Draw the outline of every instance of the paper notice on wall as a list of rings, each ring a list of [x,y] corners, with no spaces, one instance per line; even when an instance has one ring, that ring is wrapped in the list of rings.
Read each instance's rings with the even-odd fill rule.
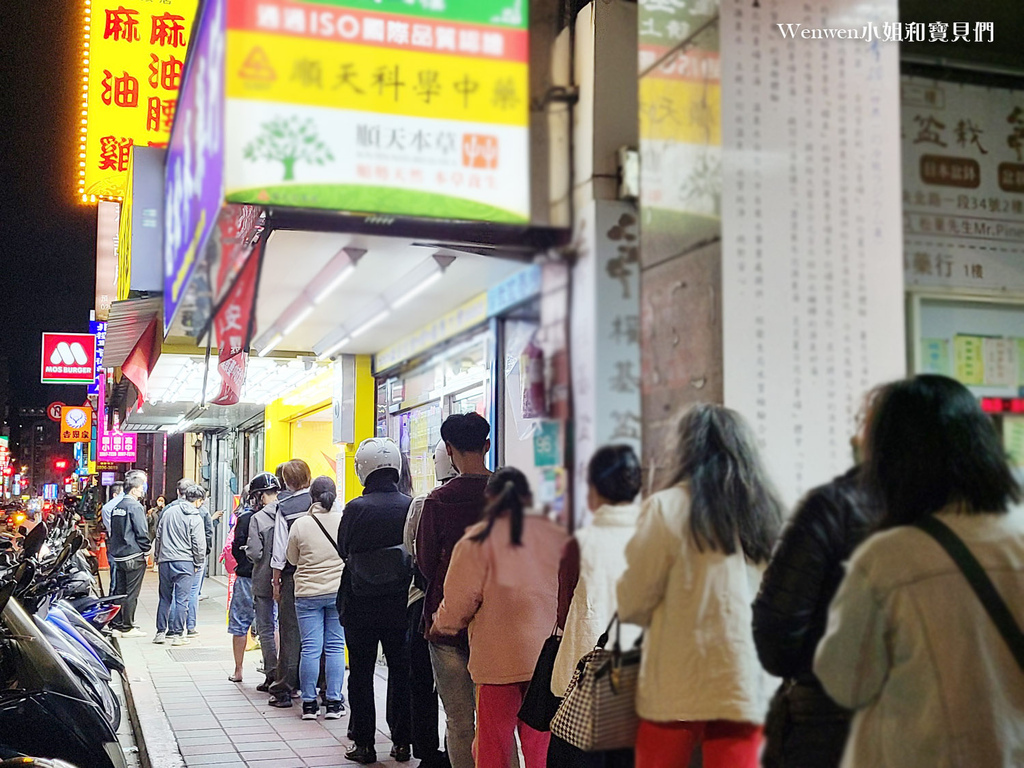
[[[1004,417],[1003,426],[1004,446],[1012,461],[1017,467],[1024,468],[1024,417],[1009,417]]]
[[[984,339],[980,337],[961,335],[957,335],[954,339],[955,378],[964,385],[983,385],[985,381]]]
[[[989,386],[1000,386],[1015,387],[1018,379],[1018,347],[1016,339],[984,338],[983,343],[984,369],[984,385]]]
[[[906,370],[900,191],[899,45],[890,43],[784,37],[779,21],[811,28],[878,28],[898,22],[897,1],[808,3],[795,0],[722,0],[720,10],[723,176],[722,209],[722,306],[725,403],[749,420],[765,452],[765,460],[786,502],[792,504],[809,489],[846,470],[852,461],[849,442],[864,395],[877,384],[904,376]]]
[[[951,372],[949,353],[949,343],[947,339],[926,338],[921,340],[921,372],[948,376]]]

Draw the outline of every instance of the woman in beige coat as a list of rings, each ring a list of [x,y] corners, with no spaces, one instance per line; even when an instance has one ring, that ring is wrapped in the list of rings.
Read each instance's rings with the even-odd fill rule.
[[[1024,510],[1012,506],[1022,498],[993,425],[968,389],[950,378],[928,375],[896,383],[882,395],[868,429],[866,474],[869,486],[883,505],[882,529],[857,549],[831,606],[827,630],[817,649],[814,670],[831,698],[855,712],[842,764],[843,768],[1016,768],[1024,764],[1024,670],[954,559],[925,528],[951,531],[977,560],[1017,627],[1024,626]]]
[[[782,510],[760,461],[753,436],[738,413],[718,406],[700,404],[687,412],[680,421],[677,465],[669,488],[651,496],[643,506],[638,528],[626,551],[628,567],[617,589],[619,619],[646,627],[636,707],[641,719],[636,746],[636,765],[640,768],[688,768],[693,750],[701,748],[704,768],[757,768],[770,684],[758,661],[753,639],[751,605],[781,525]]]

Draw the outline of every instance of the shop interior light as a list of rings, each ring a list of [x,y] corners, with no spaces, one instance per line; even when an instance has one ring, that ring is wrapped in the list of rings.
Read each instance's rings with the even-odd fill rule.
[[[283,334],[277,332],[263,348],[259,350],[258,355],[260,357],[265,357],[280,343],[283,338]]]
[[[343,348],[352,340],[352,336],[345,336],[339,341],[327,349],[318,356],[318,360],[322,361],[332,357]]]
[[[301,309],[284,328],[282,335],[287,336],[293,331],[306,319],[311,315],[314,309],[313,304],[309,304]]]

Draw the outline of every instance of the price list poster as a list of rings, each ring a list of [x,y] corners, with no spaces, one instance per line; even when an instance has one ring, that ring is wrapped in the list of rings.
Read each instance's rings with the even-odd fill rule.
[[[905,374],[898,44],[875,41],[783,37],[778,24],[799,24],[813,28],[859,28],[898,21],[896,0],[868,4],[842,0],[814,4],[789,0],[723,0],[721,7],[723,166],[723,344],[725,404],[741,412],[754,427],[770,470],[786,503],[792,505],[809,489],[844,471],[853,463],[850,441],[865,393],[878,384]]]

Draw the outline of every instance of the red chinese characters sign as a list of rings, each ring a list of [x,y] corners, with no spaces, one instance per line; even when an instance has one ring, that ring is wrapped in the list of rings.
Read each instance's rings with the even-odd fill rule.
[[[196,0],[94,0],[86,4],[83,31],[83,67],[77,192],[82,202],[93,202],[98,199],[121,199],[132,146],[165,146],[168,139],[184,65],[189,35],[197,4]]]
[[[44,333],[42,337],[41,382],[45,384],[91,384],[95,377],[95,336],[91,334],[61,333]]]
[[[211,402],[216,405],[232,405],[238,403],[244,385],[251,328],[252,312],[258,269],[258,260],[253,253],[240,274],[238,279],[213,320],[220,349],[218,367],[221,378],[221,386],[218,395]]]

